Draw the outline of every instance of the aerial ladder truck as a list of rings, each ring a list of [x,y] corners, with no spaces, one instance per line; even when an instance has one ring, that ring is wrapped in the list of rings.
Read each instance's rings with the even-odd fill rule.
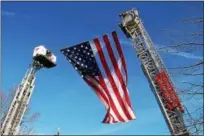
[[[56,57],[53,53],[48,50],[42,45],[41,45],[34,48],[33,57],[33,61],[31,66],[26,73],[21,83],[18,87],[16,91],[13,99],[10,105],[6,115],[1,126],[1,136],[4,135],[17,135],[19,131],[22,120],[25,112],[30,100],[34,87],[35,87],[36,73],[38,71],[42,68],[51,68],[56,66]]]
[[[164,117],[170,132],[172,135],[176,135],[189,136],[190,134],[187,129],[184,122],[183,115],[184,110],[183,110],[179,97],[177,96],[173,82],[162,60],[154,46],[146,30],[145,29],[143,24],[136,9],[132,9],[132,10],[127,11],[119,15],[120,18],[122,23],[118,24],[126,36],[132,40],[134,48],[135,48],[138,57],[141,62],[141,66],[147,78],[156,98]]]

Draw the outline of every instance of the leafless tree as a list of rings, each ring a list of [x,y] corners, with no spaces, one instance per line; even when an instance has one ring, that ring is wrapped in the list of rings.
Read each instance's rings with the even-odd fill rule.
[[[182,100],[186,107],[185,113],[185,117],[189,131],[193,134],[198,135],[203,135],[203,127],[204,123],[203,118],[204,118],[203,113],[203,101],[204,95],[203,88],[204,90],[203,77],[204,76],[203,69],[204,62],[203,59],[203,45],[204,47],[203,38],[203,20],[204,22],[203,13],[203,9],[194,8],[194,10],[186,10],[186,12],[200,12],[200,16],[190,16],[182,19],[176,22],[178,24],[182,27],[180,28],[177,27],[177,30],[173,29],[167,29],[164,31],[169,33],[167,34],[174,34],[174,38],[168,36],[168,39],[171,43],[167,46],[162,47],[158,49],[159,51],[186,57],[187,59],[191,55],[194,59],[189,60],[186,64],[183,62],[179,62],[179,64],[175,64],[174,67],[168,68],[172,76],[176,77],[182,77],[183,81],[178,81],[176,86],[178,87],[177,89],[178,93],[182,99]]]
[[[33,128],[32,125],[33,122],[38,118],[40,114],[38,112],[32,113],[30,110],[30,106],[27,107],[29,108],[27,108],[22,121],[20,125],[20,130],[18,135],[34,135],[36,133]],[[5,93],[3,91],[1,97],[2,107],[1,121],[2,123],[6,116],[6,114],[12,101],[17,89],[17,86],[16,86],[12,88],[7,92],[9,93]]]

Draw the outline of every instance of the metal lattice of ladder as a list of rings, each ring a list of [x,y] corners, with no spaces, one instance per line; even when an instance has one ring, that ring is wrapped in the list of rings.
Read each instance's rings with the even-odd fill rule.
[[[142,22],[140,18],[139,19],[138,11],[134,9],[132,9],[121,14],[120,16],[123,22],[119,25],[128,38],[131,38],[138,57],[140,60],[142,64],[141,66],[147,78],[156,98],[162,112],[169,129],[171,134],[174,135],[186,135],[186,136],[190,135],[185,126],[182,113],[178,108],[176,108],[172,110],[168,108],[168,102],[163,95],[162,91],[155,78],[156,75],[164,71],[167,75],[169,81],[173,86],[173,83],[169,74],[161,58],[154,47],[153,43],[150,38],[144,27]]]

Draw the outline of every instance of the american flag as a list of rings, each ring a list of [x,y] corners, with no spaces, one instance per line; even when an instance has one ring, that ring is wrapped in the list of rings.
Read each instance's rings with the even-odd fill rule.
[[[124,57],[118,37],[116,31],[112,31],[110,38],[107,34],[99,38],[96,38],[90,41],[87,41],[71,47],[61,49],[61,52],[65,55],[68,60],[78,72],[88,85],[91,87],[102,102],[104,104],[107,111],[106,115],[102,123],[107,123],[109,124],[121,122],[127,122],[136,118],[132,108],[127,87],[127,70],[126,63]]]

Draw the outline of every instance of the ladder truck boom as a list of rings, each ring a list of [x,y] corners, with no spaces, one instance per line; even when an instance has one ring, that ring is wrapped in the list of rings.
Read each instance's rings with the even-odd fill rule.
[[[53,53],[52,53],[45,48],[43,45],[39,46],[34,49],[33,58],[33,62],[30,68],[25,75],[25,76],[16,91],[13,99],[10,105],[5,118],[3,121],[1,128],[1,136],[4,135],[17,135],[19,131],[21,122],[22,122],[23,116],[26,110],[30,100],[35,84],[35,79],[36,79],[35,75],[37,71],[44,67],[47,68],[51,68],[56,66],[56,58]]]
[[[137,53],[137,55],[141,62],[141,66],[147,78],[161,110],[162,112],[170,132],[173,135],[183,135],[187,136],[191,134],[187,131],[184,121],[183,116],[184,115],[182,115],[184,111],[181,105],[181,103],[175,91],[175,88],[172,81],[170,76],[161,58],[154,47],[153,43],[150,38],[144,27],[137,10],[133,9],[128,11],[127,11],[119,15],[121,19],[122,23],[120,24],[119,25],[122,30],[127,37],[128,38],[132,39],[133,44],[135,49]]]

